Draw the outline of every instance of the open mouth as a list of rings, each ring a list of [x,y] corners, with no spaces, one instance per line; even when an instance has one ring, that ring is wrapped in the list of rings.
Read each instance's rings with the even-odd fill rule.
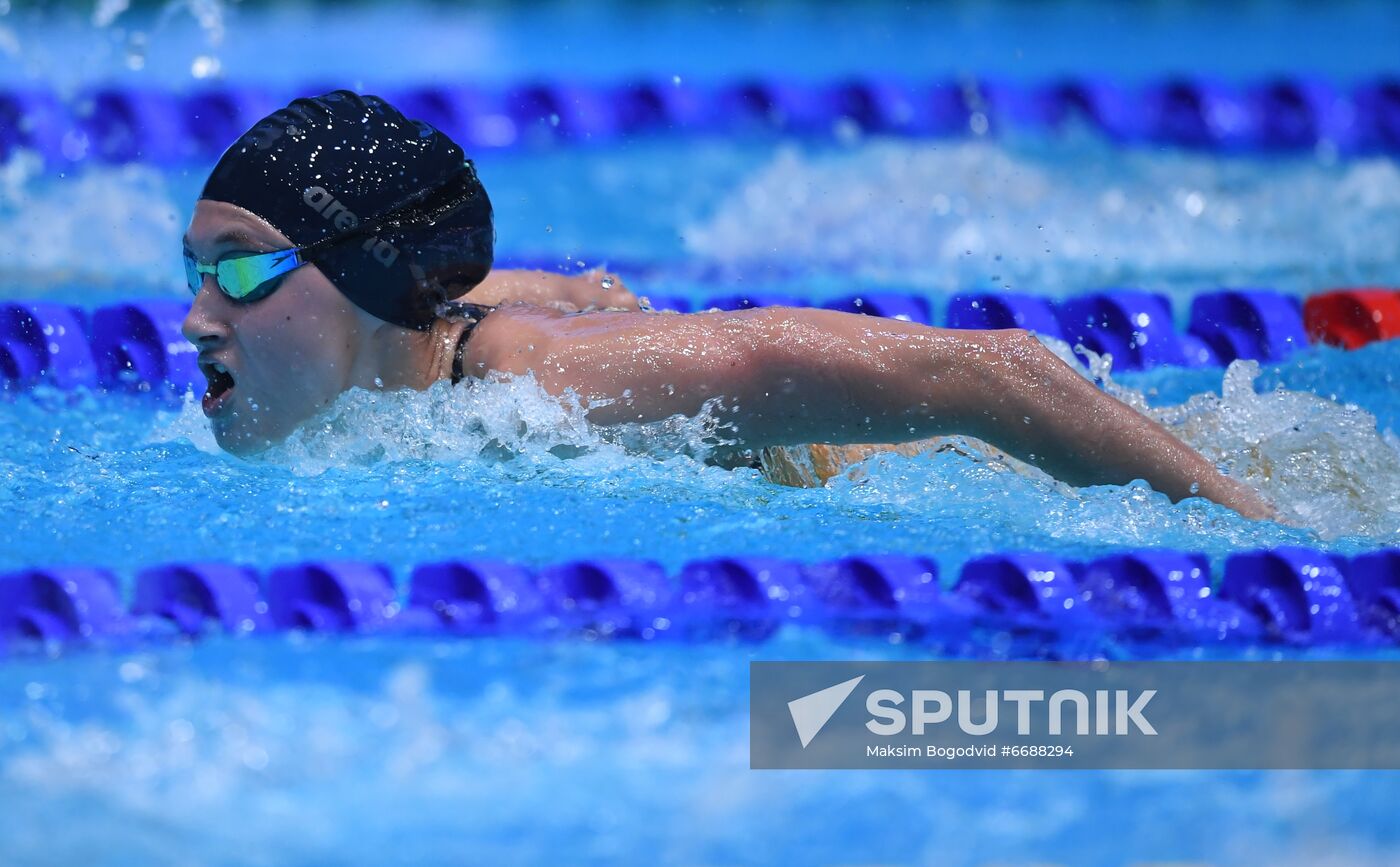
[[[236,384],[234,378],[225,366],[217,362],[209,363],[201,362],[199,366],[207,380],[207,388],[202,397],[202,408],[205,416],[213,416],[226,404]]]

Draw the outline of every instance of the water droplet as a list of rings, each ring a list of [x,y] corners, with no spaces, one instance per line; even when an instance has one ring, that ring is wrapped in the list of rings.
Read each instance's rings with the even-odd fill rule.
[[[125,47],[125,62],[127,67],[132,70],[140,70],[144,68],[146,61],[146,37],[144,33],[137,32],[130,35]]]
[[[199,80],[216,76],[221,72],[221,64],[218,58],[206,55],[202,55],[194,59],[191,65],[191,74]]]
[[[609,276],[604,276],[601,281],[601,285],[604,290],[609,290],[614,287],[615,281],[613,277]]]

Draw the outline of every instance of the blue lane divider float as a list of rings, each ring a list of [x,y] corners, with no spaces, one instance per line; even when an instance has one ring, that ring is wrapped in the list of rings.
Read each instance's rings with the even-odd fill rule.
[[[181,333],[181,324],[188,311],[188,306],[182,302],[161,300],[129,303],[100,308],[92,317],[91,342],[100,382],[107,389],[139,392],[162,391],[179,395],[192,388],[202,390],[203,378],[197,367],[197,350]]]
[[[540,570],[536,578],[552,617],[563,628],[610,636],[652,638],[667,632],[673,623],[668,616],[671,588],[663,568],[653,561],[621,559],[600,559],[552,565]]]
[[[1278,362],[1309,342],[1299,298],[1261,289],[1215,291],[1194,297],[1186,332],[1174,332],[1170,300],[1159,294],[1123,288],[1057,300],[1015,293],[955,294],[947,304],[945,325],[956,328],[1025,328],[1112,355],[1119,370],[1140,370],[1164,364],[1208,366],[1225,364],[1239,358]],[[203,387],[193,348],[179,333],[186,309],[183,303],[164,299],[112,305],[89,314],[74,307],[46,302],[0,304],[0,389],[23,390],[44,382],[61,388],[86,387],[174,396]],[[931,324],[934,318],[930,301],[919,295],[878,291],[818,302],[825,308]],[[651,309],[687,312],[697,309],[739,310],[767,306],[809,306],[809,302],[790,294],[758,293],[718,295],[696,303],[677,296],[649,295]]]
[[[955,582],[941,582],[935,561],[911,555],[865,555],[812,564],[766,557],[717,558],[688,562],[673,576],[652,560],[586,559],[537,568],[492,559],[427,563],[412,570],[402,603],[390,570],[381,564],[341,561],[301,563],[273,568],[260,576],[247,567],[217,563],[167,564],[138,573],[129,607],[123,604],[115,576],[109,570],[81,567],[28,569],[0,574],[0,648],[137,641],[174,635],[241,634],[297,630],[321,633],[534,636],[576,636],[630,640],[764,640],[787,624],[839,635],[861,635],[971,647],[1006,646],[1006,640],[1117,643],[1146,641],[1183,648],[1224,643],[1365,647],[1400,645],[1400,549],[1388,549],[1348,558],[1300,547],[1234,553],[1222,563],[1215,583],[1205,554],[1164,550],[1130,551],[1082,563],[1043,553],[1013,552],[977,557],[964,564]]]
[[[1197,296],[1192,301],[1188,334],[1198,338],[1216,358],[1225,363],[1239,358],[1278,361],[1308,344],[1300,300],[1264,289],[1212,292]]]
[[[10,384],[21,389],[32,387],[46,378],[58,388],[71,388],[96,385],[98,381],[97,368],[87,334],[88,325],[82,312],[69,306],[45,302],[31,302],[26,304],[0,304],[0,386]]]
[[[205,564],[172,564],[144,570],[136,575],[131,608],[131,615],[159,617],[169,621],[185,635],[196,635],[204,630],[206,621],[215,623],[227,632],[248,632],[269,627],[268,606],[261,594],[256,573],[248,568],[230,564],[209,563]]]
[[[1016,293],[969,293],[953,295],[947,303],[944,320],[947,327],[981,329],[1024,328],[1113,356],[1116,370],[1141,370],[1161,365],[1220,366],[1241,358],[1277,363],[1310,342],[1300,299],[1264,289],[1230,289],[1204,293],[1193,298],[1186,331],[1176,331],[1172,306],[1165,295],[1131,289],[1115,289],[1057,300]],[[114,304],[90,312],[53,302],[0,302],[0,391],[26,391],[39,385],[158,395],[168,399],[202,391],[205,383],[196,363],[197,352],[180,331],[188,307],[181,301],[163,299]],[[930,299],[911,293],[874,291],[814,302],[784,293],[762,292],[721,294],[695,302],[679,296],[647,295],[651,310],[684,312],[709,309],[740,310],[769,306],[811,306],[930,324],[936,319]],[[1311,329],[1314,340],[1334,343],[1327,322]],[[1391,298],[1386,290],[1367,290],[1366,297]],[[1392,330],[1376,330],[1377,340],[1392,334]],[[1338,292],[1314,294],[1313,299],[1329,298]],[[1363,346],[1367,337],[1348,342]]]
[[[1261,624],[1238,605],[1221,599],[1211,584],[1210,566],[1206,557],[1198,553],[1170,551],[1144,551],[1105,557],[1092,562],[1084,570],[1081,584],[1090,607],[1105,621],[1117,623],[1130,634],[1152,637],[1179,634],[1200,641],[1224,640],[1255,641],[1263,635]]]
[[[276,568],[269,573],[266,586],[268,616],[272,626],[281,629],[299,629],[318,632],[359,632],[372,631],[389,623],[399,611],[391,572],[381,564],[336,561],[300,564]]]
[[[1220,589],[1221,598],[1235,603],[1252,613],[1270,636],[1297,643],[1353,643],[1364,639],[1364,630],[1346,576],[1349,566],[1345,559],[1309,549],[1293,547],[1282,547],[1267,551],[1245,552],[1233,555],[1227,561]]]
[[[159,395],[167,398],[204,390],[204,379],[196,363],[197,350],[181,335],[180,327],[189,307],[183,302],[161,299],[110,305],[89,313],[73,306],[47,302],[0,303],[0,391],[24,391],[43,384],[63,389],[84,387],[106,391]]]
[[[1344,88],[1306,75],[1239,84],[1196,77],[1173,78],[1132,86],[1097,77],[1024,83],[995,78],[913,82],[886,76],[808,83],[773,76],[700,84],[662,79],[599,84],[546,80],[509,83],[499,87],[436,84],[393,88],[384,93],[411,117],[424,119],[453,134],[471,150],[563,143],[603,143],[644,134],[728,135],[772,131],[796,135],[828,135],[847,124],[868,133],[910,136],[945,136],[1052,131],[1076,119],[1114,141],[1230,151],[1296,151],[1326,145],[1341,153],[1400,151],[1400,81],[1387,77]],[[293,93],[227,85],[180,92],[141,87],[102,87],[63,102],[52,93],[27,87],[0,89],[0,160],[21,147],[35,151],[57,166],[91,157],[110,162],[146,161],[164,163],[214,158],[244,129],[288,98],[332,89],[333,83],[312,83]]]
[[[407,603],[402,618],[413,627],[429,631],[440,630],[464,634],[527,634],[544,628],[549,614],[544,597],[531,571],[519,565],[502,561],[477,560],[469,562],[456,561],[419,565],[412,573]]]
[[[115,577],[106,570],[83,567],[62,567],[49,569],[30,569],[0,575],[0,643],[12,643],[25,639],[49,643],[61,643],[121,634],[127,630],[130,622],[121,604]]]
[[[1362,554],[1352,559],[1347,572],[1348,585],[1358,606],[1361,618],[1370,627],[1388,636],[1393,640],[1400,641],[1400,551],[1391,549]]]
[[[679,625],[691,637],[702,638],[727,635],[752,641],[770,637],[784,622],[802,620],[815,600],[808,599],[808,584],[804,581],[801,567],[795,562],[778,558],[745,557],[709,559],[689,562],[679,572],[676,591],[680,609],[693,612],[709,612],[709,617],[683,619]]]
[[[1005,622],[1018,629],[1054,635],[1102,632],[1105,626],[1090,608],[1079,584],[1080,565],[1052,555],[1029,552],[1012,552],[976,558],[965,564],[953,592],[975,603],[979,610],[979,617],[989,625]]]

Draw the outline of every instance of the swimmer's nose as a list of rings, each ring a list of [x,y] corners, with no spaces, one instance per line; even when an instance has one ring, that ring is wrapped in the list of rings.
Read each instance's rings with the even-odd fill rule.
[[[215,348],[227,341],[231,331],[227,322],[218,313],[216,303],[211,303],[211,296],[217,293],[201,290],[195,297],[189,312],[183,321],[181,329],[183,336],[190,342],[201,350]]]

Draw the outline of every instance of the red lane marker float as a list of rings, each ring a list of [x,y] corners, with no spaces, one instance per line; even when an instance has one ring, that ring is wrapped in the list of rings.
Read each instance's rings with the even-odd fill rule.
[[[1308,297],[1303,306],[1305,327],[1311,341],[1355,349],[1370,343],[1400,337],[1400,290],[1375,288],[1360,288],[1334,291]]]

